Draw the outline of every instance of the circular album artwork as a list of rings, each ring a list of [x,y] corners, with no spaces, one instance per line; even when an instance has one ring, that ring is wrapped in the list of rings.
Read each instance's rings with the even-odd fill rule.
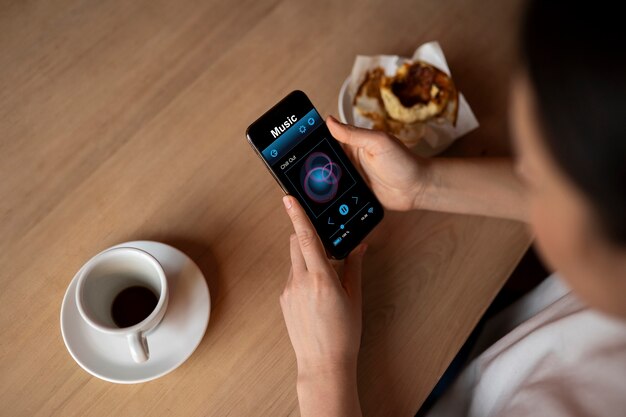
[[[336,163],[324,152],[313,152],[308,156],[301,169],[301,177],[302,187],[308,198],[317,203],[325,203],[333,199],[336,195],[339,188],[339,183],[342,173],[341,167]]]

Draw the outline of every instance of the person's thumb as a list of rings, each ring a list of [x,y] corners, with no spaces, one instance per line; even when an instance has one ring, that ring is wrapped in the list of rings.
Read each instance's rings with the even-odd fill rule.
[[[343,274],[344,274],[342,283],[346,291],[350,297],[356,299],[360,304],[361,296],[361,289],[362,263],[364,255],[367,249],[367,244],[360,244],[357,248],[350,253],[346,259],[344,265]]]
[[[326,121],[329,129],[333,137],[339,141],[347,145],[359,148],[366,148],[370,150],[381,141],[380,135],[385,135],[382,132],[360,128],[340,122],[332,116],[329,116]]]

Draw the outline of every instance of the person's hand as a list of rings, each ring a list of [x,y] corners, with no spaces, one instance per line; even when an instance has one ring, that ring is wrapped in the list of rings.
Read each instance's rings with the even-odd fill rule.
[[[412,153],[396,138],[383,132],[359,128],[341,123],[331,116],[327,118],[327,125],[332,135],[343,144],[344,149],[373,191],[384,206],[391,210],[407,211],[419,207],[418,201],[423,191],[427,177],[426,161],[420,159]]]
[[[286,210],[293,224],[295,232],[290,239],[291,268],[285,288],[280,298],[280,303],[290,338],[297,358],[299,377],[324,374],[326,376],[337,374],[356,376],[356,364],[360,344],[361,328],[361,263],[366,246],[362,243],[348,256],[343,265],[343,272],[340,278],[327,257],[321,241],[303,209],[294,197],[286,195],[283,199]]]

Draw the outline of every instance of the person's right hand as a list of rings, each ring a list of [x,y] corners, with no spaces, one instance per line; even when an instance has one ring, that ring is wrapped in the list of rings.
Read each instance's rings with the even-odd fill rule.
[[[417,208],[417,201],[420,197],[424,187],[427,176],[426,162],[420,159],[402,144],[400,140],[384,132],[359,128],[341,123],[331,116],[326,121],[331,134],[344,145],[344,149],[382,204],[387,208],[391,210],[405,211]]]

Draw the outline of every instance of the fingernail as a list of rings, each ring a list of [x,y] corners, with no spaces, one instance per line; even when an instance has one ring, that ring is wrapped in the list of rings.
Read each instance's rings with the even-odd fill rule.
[[[291,198],[288,196],[284,196],[283,198],[283,202],[286,209],[289,210],[292,206]]]

